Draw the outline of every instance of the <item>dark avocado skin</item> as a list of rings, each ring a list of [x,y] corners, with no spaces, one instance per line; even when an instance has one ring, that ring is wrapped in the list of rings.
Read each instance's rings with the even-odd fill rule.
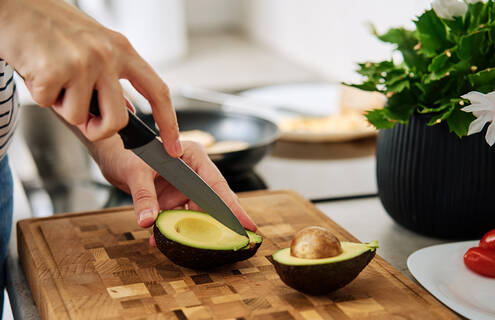
[[[245,260],[250,258],[255,255],[258,249],[261,245],[262,243],[262,239],[260,242],[254,243],[250,243],[249,242],[248,247],[242,249],[235,252],[234,252],[236,259],[234,262]]]
[[[153,231],[156,244],[158,249],[174,263],[181,266],[193,269],[208,269],[218,267],[222,265],[235,263],[235,262],[247,259],[255,255],[262,242],[248,244],[248,247],[236,251],[232,250],[219,250],[201,249],[187,246],[171,240],[166,237],[161,233],[156,225],[154,225]]]
[[[364,253],[354,258],[348,260],[337,262],[318,265],[298,266],[294,266],[283,264],[271,259],[274,266],[282,281],[287,285],[299,291],[312,295],[320,295],[329,293],[345,286],[358,276],[358,275],[375,256],[376,250],[369,250]]]

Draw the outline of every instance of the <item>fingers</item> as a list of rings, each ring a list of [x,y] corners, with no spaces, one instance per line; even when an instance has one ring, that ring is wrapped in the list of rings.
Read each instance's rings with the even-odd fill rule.
[[[150,246],[155,247],[156,247],[156,242],[154,236],[155,235],[151,235],[150,239],[149,237],[149,242]]]
[[[53,105],[53,109],[69,123],[73,125],[79,125],[87,122],[89,115],[89,106],[93,89],[93,85],[89,82],[79,78],[76,83],[72,85],[63,91],[63,96],[59,97],[60,101],[55,102]]]
[[[118,80],[117,77],[112,77],[104,76],[99,78],[96,83],[95,88],[98,92],[98,99],[100,114],[98,117],[90,117],[87,121],[85,125],[80,128],[84,135],[91,141],[95,141],[110,137],[127,124],[128,120],[127,105],[123,95],[122,89]],[[87,105],[89,106],[89,101]]]
[[[136,109],[135,108],[127,98],[125,98],[126,107],[132,111],[134,113],[136,113]]]
[[[65,78],[60,78],[53,74],[44,74],[40,75],[34,80],[28,79],[27,78],[25,82],[27,87],[30,92],[33,99],[37,104],[43,107],[50,107],[55,104],[62,90],[66,80]]]
[[[183,149],[179,137],[179,131],[175,112],[171,102],[169,89],[163,81],[146,62],[139,57],[129,64],[124,73],[125,78],[129,80],[136,90],[148,100],[151,106],[154,119],[158,126],[163,143],[166,150],[171,156],[178,157],[182,155]]]
[[[165,210],[172,209],[179,207],[183,207],[188,200],[187,198],[174,187],[165,181],[164,179],[160,177],[156,185],[157,185],[156,189],[157,191],[159,204],[160,208]]]
[[[235,194],[230,188],[227,182],[218,169],[209,158],[208,156],[201,146],[195,143],[188,142],[184,142],[186,152],[184,154],[183,158],[205,181],[225,202],[236,216],[244,227],[252,231],[256,231],[257,227],[240,204],[238,197]],[[198,209],[197,205],[194,205],[193,208]]]
[[[159,212],[159,208],[154,181],[154,175],[151,169],[147,170],[138,170],[128,178],[128,186],[133,199],[134,207],[138,222],[141,227],[148,227],[153,224]]]

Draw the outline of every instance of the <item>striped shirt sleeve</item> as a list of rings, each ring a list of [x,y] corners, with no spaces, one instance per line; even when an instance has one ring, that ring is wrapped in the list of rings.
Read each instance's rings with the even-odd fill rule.
[[[11,142],[13,133],[17,122],[19,105],[14,78],[14,72],[7,62],[0,58],[0,159],[2,159],[6,153],[8,146]]]

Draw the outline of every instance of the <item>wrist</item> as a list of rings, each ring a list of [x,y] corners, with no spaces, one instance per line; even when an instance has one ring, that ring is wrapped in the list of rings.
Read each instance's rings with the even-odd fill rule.
[[[103,165],[106,160],[107,159],[116,152],[120,152],[120,151],[124,150],[123,144],[118,134],[105,139],[93,142],[88,141],[87,147],[92,156],[97,163]]]

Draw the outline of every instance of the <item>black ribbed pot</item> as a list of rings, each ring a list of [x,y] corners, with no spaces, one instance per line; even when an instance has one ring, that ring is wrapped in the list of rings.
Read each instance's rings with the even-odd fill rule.
[[[432,127],[426,125],[428,118],[424,116],[414,115],[408,125],[397,124],[393,129],[380,130],[377,145],[377,163],[376,172],[380,200],[388,213],[395,221],[406,228],[425,235],[446,238],[464,238],[479,237],[495,227],[495,147],[490,148],[484,138],[486,129],[481,133],[460,139],[453,133],[449,133],[447,125],[443,123]]]

